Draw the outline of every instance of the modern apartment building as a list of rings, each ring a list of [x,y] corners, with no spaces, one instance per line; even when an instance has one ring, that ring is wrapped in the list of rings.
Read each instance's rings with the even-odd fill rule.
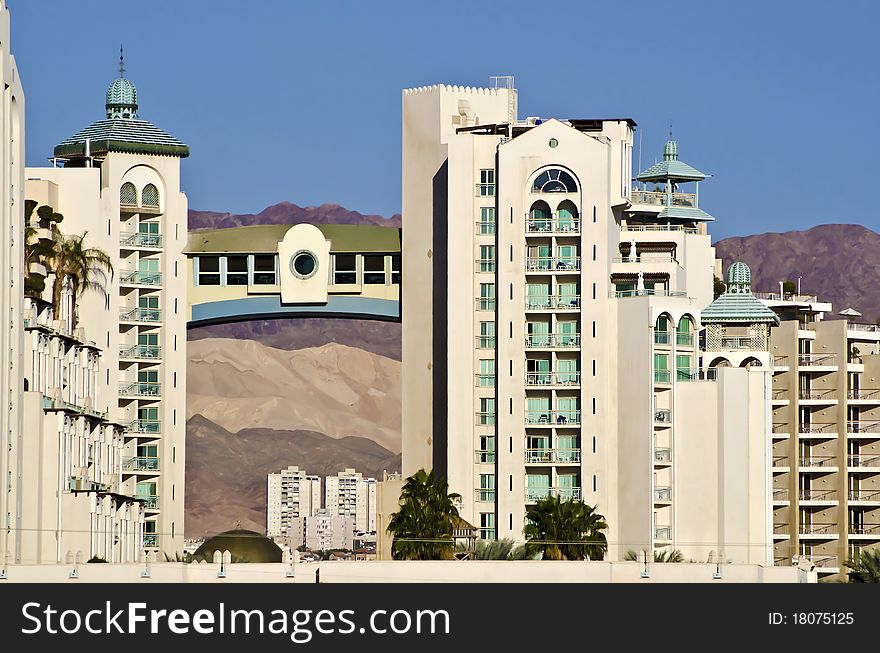
[[[138,97],[135,85],[122,75],[113,81],[106,92],[106,116],[55,147],[53,167],[26,169],[28,196],[52,198],[51,206],[64,215],[63,230],[66,234],[87,233],[86,245],[99,248],[110,255],[115,272],[106,284],[107,298],[98,293],[84,293],[77,304],[78,323],[103,350],[103,373],[98,376],[95,411],[106,412],[110,421],[124,426],[127,440],[121,463],[122,484],[133,484],[147,512],[141,545],[145,549],[173,556],[183,550],[186,370],[186,258],[183,252],[187,237],[187,201],[180,189],[180,159],[189,155],[188,147],[138,115]]]
[[[350,516],[344,516],[330,513],[329,510],[321,509],[311,516],[304,517],[304,544],[311,551],[324,551],[334,549],[352,549],[353,545],[354,519]]]
[[[363,531],[376,532],[376,479],[370,478],[364,478],[362,474],[350,468],[348,468],[332,476],[328,475],[325,479],[324,507],[329,514],[352,518],[356,530]]]
[[[844,319],[824,319],[833,306],[812,295],[765,293],[762,300],[781,316],[781,325],[771,331],[771,349],[774,359],[772,407],[774,560],[782,566],[805,560],[814,564],[821,577],[845,576],[844,561],[880,544],[880,326],[857,323],[857,315]]]
[[[461,516],[478,527],[480,537],[521,539],[526,510],[547,495],[582,499],[608,518],[611,559],[631,550],[650,551],[672,547],[695,559],[767,562],[772,558],[769,507],[769,358],[765,338],[744,366],[708,370],[700,348],[701,312],[713,302],[713,274],[719,271],[706,225],[714,219],[700,207],[698,187],[707,176],[680,160],[676,142],[667,142],[662,161],[637,175],[640,187],[633,189],[631,163],[635,123],[629,119],[517,119],[517,94],[506,79],[491,89],[476,89],[443,85],[405,90],[403,94],[403,440],[403,475],[433,467],[462,497]]]
[[[296,466],[290,466],[277,473],[269,474],[267,478],[268,487],[267,498],[267,536],[274,539],[287,539],[291,541],[302,541],[302,519],[315,514],[321,507],[321,482],[320,477],[308,474]]]

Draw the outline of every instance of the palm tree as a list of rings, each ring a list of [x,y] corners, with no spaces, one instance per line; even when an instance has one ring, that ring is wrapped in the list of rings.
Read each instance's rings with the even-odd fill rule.
[[[65,236],[59,232],[56,237],[52,253],[48,262],[55,275],[52,297],[56,317],[61,318],[61,304],[65,281],[69,279],[73,287],[73,327],[77,322],[76,304],[80,295],[87,291],[95,291],[107,298],[106,284],[108,271],[113,278],[113,269],[111,257],[99,248],[85,246],[84,242],[88,232],[79,235]]]
[[[450,560],[454,558],[453,533],[453,520],[458,517],[458,511],[453,502],[461,498],[457,493],[449,493],[446,479],[421,469],[405,480],[399,501],[400,509],[391,516],[387,530],[393,536],[392,555],[393,559],[422,560]]]
[[[36,238],[37,230],[32,224],[32,215],[38,203],[32,200],[25,200],[24,240],[24,256],[25,294],[29,296],[40,296],[45,288],[45,278],[41,276],[31,276],[29,272],[32,264],[44,264],[52,255],[54,248],[53,244]],[[40,218],[40,224],[47,224],[50,229],[54,229],[54,225],[63,220],[63,215],[55,213],[49,206],[42,206],[37,211]]]
[[[579,500],[571,500],[561,501],[558,496],[552,495],[538,501],[535,507],[529,510],[526,516],[527,523],[524,529],[528,550],[533,553],[541,550],[543,559],[558,560],[602,560],[607,550],[607,540],[603,531],[608,528],[605,518],[592,507]]]
[[[850,583],[880,583],[880,549],[862,551],[859,555],[846,561],[845,566],[849,568],[848,576]]]
[[[653,558],[655,563],[679,563],[684,561],[683,554],[677,549],[661,551],[654,551]],[[639,553],[633,550],[628,550],[624,556],[624,560],[642,562],[643,560]]]

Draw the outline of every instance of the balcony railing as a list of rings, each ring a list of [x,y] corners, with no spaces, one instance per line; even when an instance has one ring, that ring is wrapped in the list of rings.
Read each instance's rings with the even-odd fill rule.
[[[880,421],[867,421],[860,420],[856,421],[847,421],[847,432],[854,434],[860,433],[875,434],[880,434]]]
[[[570,257],[531,257],[526,259],[525,266],[526,272],[563,272],[580,270],[580,256],[572,256]]]
[[[532,502],[544,499],[550,496],[557,496],[561,501],[572,500],[580,500],[581,496],[581,487],[546,487],[544,488],[526,488],[526,501]]]
[[[496,421],[496,412],[475,412],[475,425],[494,426]]]
[[[664,541],[672,539],[672,530],[670,526],[656,526],[654,529],[654,539],[657,540],[664,540]]]
[[[773,356],[773,365],[777,367],[788,367],[789,365],[788,356]]]
[[[107,412],[98,411],[92,408],[87,408],[78,404],[61,399],[56,399],[46,396],[42,396],[42,408],[45,410],[64,410],[84,415],[89,415],[104,420],[107,416]]]
[[[772,391],[772,400],[787,400],[786,396],[789,391],[786,389],[778,389]]]
[[[655,487],[653,493],[654,501],[667,502],[672,500],[672,487]]]
[[[654,296],[677,297],[686,297],[687,293],[683,291],[672,291],[661,289],[638,289],[634,290],[625,290],[613,291],[609,293],[609,298],[621,298],[643,296]]]
[[[481,502],[495,502],[496,492],[494,488],[490,489],[484,488],[479,488],[475,490],[476,501]]]
[[[724,349],[734,350],[741,349],[751,350],[757,348],[753,346],[753,340],[749,337],[740,337],[724,336],[721,341],[721,348]]]
[[[654,331],[654,343],[660,345],[671,345],[671,333],[667,331]]]
[[[799,492],[799,501],[837,502],[837,494],[836,490],[817,490],[801,489]]]
[[[121,383],[119,387],[119,395],[124,396],[149,397],[157,397],[161,395],[161,384],[153,382],[138,382],[134,383]]]
[[[477,221],[476,224],[476,235],[496,235],[496,222],[492,221],[492,222]]]
[[[671,411],[667,409],[659,409],[654,411],[654,422],[660,423],[671,424]]]
[[[138,322],[155,323],[160,322],[162,318],[162,314],[160,309],[146,308],[124,308],[120,310],[119,321],[130,322]]]
[[[127,424],[125,428],[129,433],[157,434],[161,432],[161,424],[159,420],[141,419],[137,419]]]
[[[496,186],[494,183],[490,184],[486,183],[486,184],[481,183],[476,185],[476,197],[495,197],[495,192]]]
[[[160,470],[160,459],[156,457],[135,457],[126,459],[123,462],[122,467],[124,471],[144,471],[151,472]]]
[[[129,359],[145,359],[149,360],[161,358],[161,347],[156,345],[136,345],[132,346],[121,346],[119,350],[119,357]]]
[[[789,460],[787,456],[774,456],[772,459],[772,468],[785,468],[789,467]]]
[[[821,366],[836,366],[836,354],[798,354],[798,363],[800,367]]]
[[[525,462],[533,464],[554,463],[578,463],[581,459],[581,449],[526,449],[525,454]]]
[[[875,333],[880,332],[880,325],[874,324],[849,323],[846,329],[858,331],[873,332]]]
[[[628,255],[612,256],[612,263],[642,263],[646,264],[651,263],[678,263],[671,252],[645,252],[636,256]]]
[[[670,463],[672,462],[671,449],[669,448],[654,448],[654,462]]]
[[[477,373],[479,374],[475,374],[475,383],[476,387],[495,387],[496,383],[496,379],[495,374],[481,374]]]
[[[819,568],[825,569],[838,568],[838,557],[831,555],[814,554],[812,555],[798,555],[797,558],[812,564]]]
[[[654,383],[671,383],[671,372],[668,370],[654,370]]]
[[[856,526],[850,526],[848,529],[849,534],[854,535],[875,535],[880,536],[880,524],[866,524],[868,525]]]
[[[477,298],[475,301],[477,311],[495,311],[496,307],[496,302],[495,298]]]
[[[773,531],[774,535],[789,535],[789,524],[773,524]]]
[[[530,387],[551,385],[572,386],[580,385],[580,371],[572,372],[530,372],[526,374],[525,384]]]
[[[799,461],[799,467],[820,468],[831,468],[836,467],[836,458],[832,456],[802,456]]]
[[[548,410],[544,411],[526,411],[525,418],[526,425],[575,425],[580,424],[581,420],[580,410],[565,410],[559,411]]]
[[[837,525],[832,523],[826,523],[820,524],[816,523],[812,524],[805,524],[801,523],[799,527],[799,533],[803,535],[834,535],[837,529]]]
[[[803,435],[820,434],[832,434],[836,435],[837,431],[837,425],[834,423],[813,423],[811,424],[801,424],[799,428],[799,433]]]
[[[148,510],[155,510],[159,508],[159,497],[154,495],[144,496],[139,495],[137,498],[143,501],[143,507]]]
[[[161,280],[162,276],[160,272],[134,271],[123,271],[120,275],[120,283],[123,284],[146,285],[151,285],[156,286],[161,285]]]
[[[863,489],[859,490],[850,490],[848,494],[848,499],[851,501],[861,501],[880,502],[880,489]]]
[[[774,423],[772,426],[772,433],[777,434],[788,434],[790,430],[790,425],[787,423]]]
[[[526,218],[526,233],[535,233],[546,234],[550,233],[559,234],[575,234],[579,232],[580,223],[578,219],[571,218],[567,219],[536,219],[527,215]]]
[[[799,398],[802,400],[832,400],[836,399],[836,394],[834,390],[809,390],[801,389],[799,393]]]
[[[718,368],[713,368],[701,369],[697,368],[687,369],[682,368],[676,370],[676,379],[679,381],[717,381]]]
[[[493,450],[476,450],[475,453],[476,463],[496,463],[496,452]]]
[[[789,490],[786,488],[779,488],[772,491],[772,500],[775,502],[785,502],[789,501]]]
[[[534,334],[525,336],[525,349],[554,348],[576,348],[580,346],[580,333],[569,333],[567,334]]]
[[[623,231],[640,232],[665,231],[679,231],[690,234],[694,234],[698,233],[698,229],[696,227],[692,227],[681,225],[651,224],[647,225],[628,225],[622,229]]]
[[[692,347],[694,344],[694,335],[691,333],[678,332],[676,335],[676,344],[679,346]]]
[[[853,455],[847,455],[847,461],[848,467],[861,467],[865,468],[870,467],[880,467],[880,454],[855,454]]]
[[[475,259],[476,271],[479,273],[494,273],[496,270],[496,261],[493,257],[493,259]]]
[[[851,389],[847,393],[848,399],[855,400],[875,400],[880,402],[880,390],[874,389],[859,389],[855,390]]]
[[[138,233],[120,233],[120,245],[126,247],[143,248],[162,248],[162,238],[160,234]]]
[[[796,293],[782,293],[782,294],[775,292],[753,292],[754,296],[759,299],[775,301],[784,301],[801,302],[818,303],[818,296],[814,295],[800,295]]]
[[[580,295],[542,295],[538,296],[527,296],[525,300],[525,306],[526,310],[578,310],[580,306]]]
[[[696,207],[696,194],[680,193],[670,193],[667,200],[667,194],[662,191],[658,192],[654,191],[632,190],[631,204],[643,204],[657,206],[675,206]]]
[[[476,347],[479,349],[494,349],[496,345],[496,340],[495,336],[476,336]]]
[[[159,545],[159,534],[143,534],[143,548],[157,548]]]

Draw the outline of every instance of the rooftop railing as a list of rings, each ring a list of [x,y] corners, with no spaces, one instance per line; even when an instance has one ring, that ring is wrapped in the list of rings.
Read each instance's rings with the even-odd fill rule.
[[[795,293],[758,292],[753,292],[754,296],[759,299],[777,301],[807,302],[818,303],[818,296],[814,295],[803,295]]]
[[[682,232],[690,234],[694,234],[698,233],[698,229],[695,227],[673,224],[628,225],[622,228],[623,231],[638,232],[652,232],[656,231],[669,232]]]
[[[632,190],[631,204],[644,204],[656,206],[674,206],[697,207],[696,195],[687,193],[670,193],[667,200],[667,194],[662,191],[654,191]]]

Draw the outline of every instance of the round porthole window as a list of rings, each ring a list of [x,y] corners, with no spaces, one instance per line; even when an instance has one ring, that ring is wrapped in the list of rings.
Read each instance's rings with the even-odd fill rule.
[[[552,137],[549,141],[549,146],[550,148],[554,148],[558,146],[558,140]]]
[[[301,279],[308,279],[316,274],[318,267],[318,262],[316,257],[312,252],[305,250],[300,250],[293,255],[290,260],[290,268],[292,273],[297,277]]]

